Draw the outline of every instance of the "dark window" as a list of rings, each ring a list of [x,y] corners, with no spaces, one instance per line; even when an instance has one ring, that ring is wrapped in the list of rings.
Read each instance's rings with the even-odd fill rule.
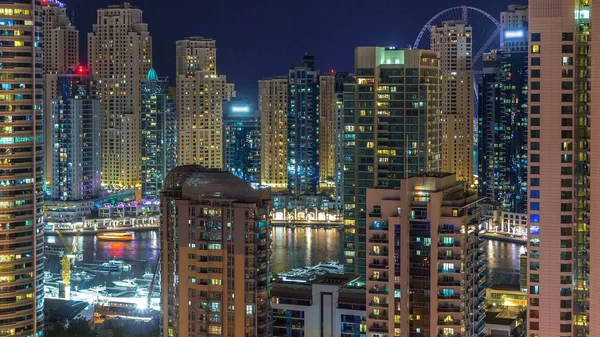
[[[540,126],[540,118],[531,118],[531,126]]]
[[[531,154],[531,162],[540,162],[540,155],[538,154]]]
[[[531,142],[530,145],[530,150],[539,150],[540,148],[540,143],[538,142]]]
[[[572,234],[572,228],[570,227],[561,227],[561,236],[571,236]]]
[[[540,70],[538,69],[532,69],[531,72],[531,78],[540,78],[541,76]]]
[[[541,41],[541,34],[539,33],[531,33],[531,41],[533,42],[537,42]]]
[[[560,218],[561,222],[559,223],[564,224],[571,224],[573,222],[572,219],[572,215],[561,215]]]
[[[571,118],[562,118],[561,121],[561,126],[573,126],[573,119]]]
[[[540,106],[531,106],[530,112],[532,113],[530,114],[540,114]]]
[[[562,45],[562,53],[573,53],[573,45]]]
[[[561,82],[561,89],[564,90],[572,90],[573,88],[573,82],[563,82],[565,81]]]
[[[562,41],[573,41],[574,37],[574,34],[572,33],[562,33]]]
[[[540,130],[531,130],[530,133],[530,137],[533,138],[540,138]]]
[[[531,100],[529,101],[534,102],[540,102],[540,94],[531,94]]]
[[[535,82],[531,82],[531,89],[534,90],[540,90],[541,86],[539,81],[538,83],[537,81]]]
[[[531,60],[531,65],[534,66],[540,66],[541,63],[540,58],[541,57],[532,57]]]
[[[533,174],[540,174],[540,166],[530,166],[530,173]]]
[[[561,133],[561,138],[565,139],[569,139],[572,138],[572,130],[562,130]]]
[[[573,102],[573,94],[562,94],[561,97],[561,102]]]
[[[561,106],[561,113],[564,114],[572,114],[573,112],[573,107],[571,106]]]

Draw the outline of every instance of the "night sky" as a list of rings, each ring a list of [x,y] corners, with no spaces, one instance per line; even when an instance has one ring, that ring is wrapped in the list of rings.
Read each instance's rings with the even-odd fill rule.
[[[378,45],[404,47],[413,43],[418,33],[428,20],[443,9],[464,4],[480,8],[496,17],[512,3],[527,3],[523,0],[477,0],[467,1],[437,0],[307,0],[298,1],[281,0],[129,0],[131,4],[144,10],[144,21],[148,23],[153,42],[154,66],[160,76],[169,76],[172,80],[175,69],[175,41],[188,36],[203,36],[217,40],[217,72],[227,76],[229,82],[235,83],[238,96],[247,96],[256,102],[257,82],[260,78],[286,74],[290,65],[300,60],[305,53],[316,55],[316,67],[323,72],[333,69],[340,71],[353,71],[353,51],[356,46]],[[87,60],[87,46],[86,37],[96,19],[96,9],[121,2],[113,0],[62,0],[75,11],[75,24],[82,34],[81,48],[83,61]]]

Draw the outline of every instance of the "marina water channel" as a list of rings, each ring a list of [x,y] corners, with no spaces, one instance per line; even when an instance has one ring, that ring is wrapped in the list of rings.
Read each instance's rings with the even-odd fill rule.
[[[82,265],[100,264],[110,259],[122,260],[126,263],[132,265],[131,270],[107,274],[99,274],[92,279],[81,283],[74,281],[75,286],[87,287],[99,285],[105,285],[109,286],[112,281],[129,278],[140,278],[146,272],[153,272],[160,252],[160,242],[158,231],[135,232],[133,241],[120,242],[102,241],[93,236],[81,236],[77,238],[78,249],[82,254],[83,259],[75,264]],[[291,228],[277,227],[272,229],[273,272],[278,273],[284,272],[309,265],[316,265],[321,262],[334,261],[343,261],[343,235],[336,229]],[[490,280],[490,285],[499,284],[519,285],[519,257],[523,250],[523,246],[515,243],[503,242],[490,240],[487,245]],[[60,270],[60,258],[56,256],[48,256],[45,269],[59,276]],[[46,235],[46,242],[52,244],[60,244],[59,237],[51,235]],[[71,242],[73,237],[66,236],[67,242]]]

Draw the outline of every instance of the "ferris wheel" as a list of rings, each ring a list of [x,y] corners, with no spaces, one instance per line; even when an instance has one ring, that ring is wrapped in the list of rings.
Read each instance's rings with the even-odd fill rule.
[[[488,13],[480,9],[473,7],[464,5],[446,9],[438,13],[427,22],[420,32],[414,44],[413,48],[426,49],[430,49],[430,33],[432,26],[441,26],[444,21],[451,21],[460,20],[472,26],[473,30],[473,70],[481,70],[483,53],[487,52],[497,40],[500,32],[500,24],[497,19]]]

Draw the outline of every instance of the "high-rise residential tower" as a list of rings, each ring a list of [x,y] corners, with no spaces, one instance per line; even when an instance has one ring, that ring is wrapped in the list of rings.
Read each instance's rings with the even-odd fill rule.
[[[441,85],[441,100],[443,136],[442,149],[442,167],[445,172],[456,172],[458,181],[464,181],[470,184],[474,184],[474,149],[473,145],[474,129],[474,73],[472,69],[472,27],[461,21],[447,21],[438,27],[434,26],[431,30],[431,49],[440,53]]]
[[[146,78],[141,85],[141,141],[143,145],[141,149],[142,199],[153,200],[159,200],[162,184],[168,172],[176,166],[177,158],[177,115],[172,97],[169,92],[169,83],[168,78],[160,78],[154,69],[150,69]]]
[[[225,75],[217,75],[216,68],[216,55],[215,40],[200,37],[190,37],[176,42],[176,67],[177,103],[179,134],[178,139],[178,163],[182,165],[198,164],[208,168],[223,168],[223,136],[222,132],[223,114],[223,102],[231,98],[235,91],[232,84],[226,83]]]
[[[152,43],[147,24],[143,22],[142,11],[126,3],[97,10],[97,23],[93,25],[93,31],[88,34],[88,56],[90,71],[97,85],[98,95],[101,100],[102,146],[102,184],[114,186],[140,186],[141,178],[140,160],[141,156],[140,129],[141,83],[152,66]]]
[[[349,74],[344,72],[336,72],[333,70],[320,76],[320,92],[319,96],[320,102],[319,149],[319,188],[322,193],[327,193],[334,196],[338,195],[336,189],[341,188],[340,183],[341,170],[338,164],[338,160],[341,150],[340,143],[342,127],[340,122],[342,113],[343,89],[344,82],[349,78]]]
[[[0,268],[2,272],[2,290],[0,300],[3,305],[0,315],[0,333],[18,336],[42,336],[44,332],[44,286],[43,277],[44,265],[43,258],[44,244],[42,208],[43,204],[44,164],[43,114],[42,110],[43,100],[42,20],[39,1],[29,0],[1,1],[0,6],[0,20],[3,24],[0,51],[3,56],[0,85],[2,89],[2,99],[0,103],[0,170],[2,177],[0,184],[0,225],[3,241],[0,247]]]
[[[47,141],[52,143],[52,151],[49,157],[51,168],[49,175],[51,179],[51,199],[55,201],[65,201],[88,200],[97,197],[100,189],[101,181],[100,114],[100,101],[93,95],[93,85],[90,75],[84,73],[49,75],[57,85],[60,94],[51,100],[51,105],[48,110],[51,115],[51,132]]]
[[[43,54],[44,68],[44,120],[44,134],[46,139],[50,139],[51,131],[51,101],[59,95],[56,74],[67,74],[71,73],[73,68],[79,65],[79,32],[72,23],[68,12],[68,8],[62,3],[58,1],[47,1],[42,4],[43,36],[43,44],[44,50]],[[51,166],[52,142],[48,140],[45,144],[45,168],[44,172],[46,185],[51,186],[50,172],[51,174]]]
[[[261,184],[266,185],[271,187],[273,191],[280,191],[287,190],[288,185],[287,166],[288,123],[287,114],[288,84],[288,77],[281,76],[268,79],[259,80],[259,106],[261,125],[261,162]]]
[[[600,220],[596,207],[591,206],[599,200],[598,189],[593,184],[598,174],[598,161],[593,158],[594,140],[600,140],[592,128],[598,124],[589,123],[593,97],[600,97],[600,93],[593,84],[599,77],[598,68],[589,66],[600,63],[599,44],[593,37],[595,24],[600,28],[600,3],[583,0],[531,0],[529,4],[529,114],[528,119],[529,185],[528,280],[527,334],[537,337],[556,337],[595,336],[600,334],[600,313],[596,305],[599,296],[597,284],[600,280],[598,265],[598,231],[588,229]]]
[[[68,73],[70,67],[79,65],[79,32],[72,23],[68,13],[68,8],[62,3],[58,1],[43,1],[42,9],[43,31],[44,32],[43,39],[44,52],[43,56],[44,64],[44,71],[47,73]]]
[[[233,174],[247,182],[256,183],[260,183],[261,177],[261,148],[260,144],[261,138],[261,126],[259,114],[249,101],[245,99],[238,98],[232,100],[226,104],[226,108],[224,112],[223,132],[224,138],[224,152],[225,170],[232,172]]]
[[[364,274],[366,270],[367,214],[366,196],[367,188],[379,186],[394,188],[401,186],[401,180],[426,171],[439,171],[441,166],[441,126],[439,53],[417,49],[407,50],[379,47],[358,47],[355,52],[355,78],[353,83],[344,84],[344,176],[343,180],[344,226],[345,230],[344,241],[345,266],[348,271]]]
[[[484,56],[483,84],[480,89],[479,128],[478,177],[481,194],[493,200],[502,210],[517,213],[524,213],[527,209],[527,112],[528,94],[527,7],[514,5],[509,7],[509,11],[501,13],[501,25],[502,47]]]
[[[161,252],[163,335],[168,337],[237,336],[271,336],[269,298],[271,271],[270,263],[271,227],[269,218],[271,197],[269,188],[256,189],[228,171],[208,170],[198,166],[191,165],[177,167],[168,174],[161,194],[162,220],[162,248]]]
[[[319,185],[319,145],[320,123],[319,78],[319,73],[314,66],[314,56],[304,55],[302,62],[293,65],[288,73],[287,121],[288,131],[287,145],[288,149],[287,167],[288,177],[288,190],[293,194],[298,195],[304,193],[317,193]]]
[[[482,230],[477,194],[468,190],[464,184],[457,182],[454,174],[440,173],[424,173],[401,181],[400,188],[371,188],[367,190],[367,252],[367,337],[392,336],[404,337],[417,336],[453,336],[468,337],[483,336],[485,311],[485,296],[487,273],[485,241],[481,236]]]

